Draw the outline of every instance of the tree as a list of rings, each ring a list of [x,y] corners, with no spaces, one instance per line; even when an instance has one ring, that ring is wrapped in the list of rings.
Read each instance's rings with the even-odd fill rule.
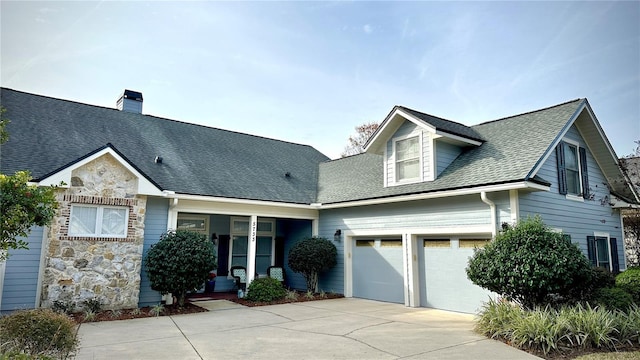
[[[160,241],[152,246],[145,258],[145,267],[151,283],[151,288],[164,294],[171,293],[176,296],[180,307],[184,306],[184,302],[188,291],[200,288],[208,276],[210,271],[217,268],[215,251],[213,245],[204,234],[186,230],[168,231],[161,235]]]
[[[357,134],[349,136],[348,142],[349,142],[345,149],[341,154],[342,157],[359,154],[364,152],[364,146],[367,141],[371,136],[378,128],[379,124],[372,122],[370,123],[366,123],[355,127],[356,133]]]
[[[625,241],[625,249],[627,257],[628,266],[640,266],[640,209],[631,207],[620,211],[623,217]],[[632,187],[634,187],[636,193],[640,193],[640,140],[636,141],[638,145],[635,156],[630,155],[620,159],[620,167],[627,175]],[[623,179],[621,181],[627,181]]]
[[[295,272],[300,273],[305,277],[307,290],[317,292],[318,288],[318,279],[319,273],[329,270],[337,264],[337,250],[334,244],[324,238],[313,237],[306,238],[296,243],[289,252],[288,266]]]
[[[589,262],[577,245],[564,238],[563,234],[552,231],[544,225],[540,217],[537,216],[518,223],[515,227],[509,227],[483,248],[477,249],[469,261],[466,271],[469,279],[475,284],[503,296],[509,300],[518,302],[527,308],[547,305],[559,300],[560,302],[578,298],[588,291],[593,276]]]
[[[27,237],[32,226],[44,226],[49,224],[53,218],[58,204],[55,198],[55,187],[39,187],[35,185],[30,185],[31,178],[28,171],[19,171],[12,175],[0,174],[0,261],[4,261],[9,256],[8,249],[28,249],[28,243],[18,237]],[[9,120],[4,117],[5,109],[0,107],[0,145],[8,140],[8,135],[6,129]]]

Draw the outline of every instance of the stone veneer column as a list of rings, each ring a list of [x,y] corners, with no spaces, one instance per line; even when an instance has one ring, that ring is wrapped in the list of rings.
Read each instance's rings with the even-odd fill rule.
[[[95,298],[101,301],[104,309],[116,309],[133,308],[138,306],[144,230],[144,219],[146,207],[146,196],[136,194],[137,178],[110,155],[107,154],[73,171],[70,187],[59,191],[57,195],[59,206],[57,213],[49,228],[48,241],[48,250],[43,280],[42,305],[49,308],[56,300],[71,302],[77,307],[81,307],[83,300]],[[129,208],[129,220],[126,238],[68,237],[69,219],[72,204],[87,204],[125,206]]]

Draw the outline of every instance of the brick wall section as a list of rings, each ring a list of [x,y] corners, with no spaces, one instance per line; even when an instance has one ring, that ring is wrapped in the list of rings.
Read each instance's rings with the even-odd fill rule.
[[[58,190],[59,208],[49,230],[46,264],[43,277],[42,306],[52,306],[54,300],[73,302],[79,309],[85,299],[98,298],[106,309],[120,309],[137,307],[139,294],[146,201],[146,196],[137,194],[137,178],[110,155],[107,154],[73,171],[70,188]],[[126,238],[77,237],[68,235],[70,213],[72,204],[84,204],[126,206],[129,210],[129,220]]]

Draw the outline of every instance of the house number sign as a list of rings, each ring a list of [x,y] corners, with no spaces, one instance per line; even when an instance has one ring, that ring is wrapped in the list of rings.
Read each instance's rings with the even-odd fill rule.
[[[251,224],[251,241],[254,242],[256,241],[257,233],[257,221],[252,221]]]

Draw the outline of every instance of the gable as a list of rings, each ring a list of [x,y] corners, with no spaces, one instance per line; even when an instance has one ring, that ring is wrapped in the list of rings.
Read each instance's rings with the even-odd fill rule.
[[[410,122],[421,128],[425,131],[437,135],[434,137],[445,137],[461,146],[471,145],[478,146],[483,142],[482,136],[475,130],[462,124],[415,111],[401,106],[395,106],[368,140],[364,147],[365,152],[379,154],[383,154],[386,143],[406,121]]]
[[[110,197],[120,197],[125,198],[135,194],[152,195],[163,195],[162,189],[150,181],[117,152],[109,143],[108,145],[83,157],[79,160],[52,173],[47,175],[37,182],[42,186],[52,186],[64,184],[60,187],[83,187],[85,183],[90,184],[91,190],[99,192],[91,195]]]
[[[597,166],[599,172],[603,175],[604,185],[608,187],[612,193],[627,199],[638,201],[638,195],[631,186],[629,186],[628,180],[621,170],[619,162],[613,149],[586,99],[584,98],[554,140],[549,146],[545,154],[541,155],[539,161],[532,169],[529,176],[535,176],[539,175],[541,167],[548,159],[557,148],[559,143],[564,140],[572,141],[587,151],[592,160],[590,166]],[[555,181],[557,179],[546,179]]]

